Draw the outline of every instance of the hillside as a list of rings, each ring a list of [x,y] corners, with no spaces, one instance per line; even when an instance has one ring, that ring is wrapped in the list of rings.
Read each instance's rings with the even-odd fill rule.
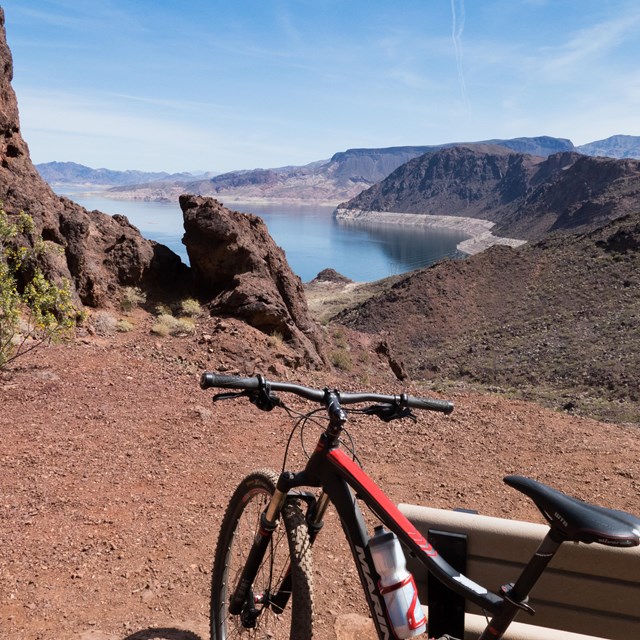
[[[495,247],[463,261],[447,261],[407,275],[380,294],[338,315],[337,320],[352,328],[371,333],[383,331],[394,351],[415,378],[463,380],[520,392],[526,396],[550,402],[552,406],[596,414],[606,418],[637,423],[640,412],[640,398],[637,382],[640,378],[640,210],[595,231],[581,235],[557,236],[517,249]]]
[[[545,233],[562,230],[576,232],[592,229],[640,207],[640,161],[590,157],[575,153],[558,153],[545,158],[518,153],[496,145],[468,145],[442,149],[416,158],[397,169],[384,180],[338,207],[338,216],[366,215],[368,211],[459,216],[489,220],[497,224],[493,230],[498,235],[530,240],[542,237]]]

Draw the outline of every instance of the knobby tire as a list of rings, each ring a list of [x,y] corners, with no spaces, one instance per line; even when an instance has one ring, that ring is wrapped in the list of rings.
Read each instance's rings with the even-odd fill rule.
[[[211,591],[210,618],[212,640],[232,640],[236,638],[267,638],[275,640],[308,640],[313,638],[313,600],[311,548],[304,514],[298,500],[288,499],[283,510],[279,523],[253,585],[253,594],[277,593],[286,567],[291,563],[292,592],[287,605],[282,613],[276,614],[271,606],[263,607],[254,629],[244,629],[239,616],[231,616],[228,611],[229,601],[259,526],[259,518],[275,489],[278,474],[270,470],[259,470],[245,477],[234,492],[223,518],[214,560]]]

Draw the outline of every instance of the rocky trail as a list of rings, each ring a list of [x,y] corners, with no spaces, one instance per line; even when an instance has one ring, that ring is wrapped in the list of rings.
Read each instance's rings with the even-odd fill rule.
[[[233,401],[212,407],[209,393],[199,390],[196,377],[203,368],[250,374],[261,357],[267,371],[268,353],[261,352],[253,330],[243,332],[243,324],[200,319],[195,335],[178,338],[158,338],[149,334],[150,317],[138,310],[133,332],[100,337],[87,335],[67,345],[52,346],[18,360],[14,368],[2,375],[0,386],[0,461],[0,637],[23,640],[198,640],[207,638],[210,569],[218,528],[227,499],[241,477],[256,467],[279,467],[290,425],[283,413],[260,413],[247,402]],[[613,425],[551,411],[534,404],[460,390],[448,395],[457,408],[450,417],[422,413],[416,424],[353,420],[350,429],[366,469],[396,500],[447,508],[464,507],[491,515],[540,521],[539,515],[526,499],[500,481],[507,472],[528,475],[591,501],[640,514],[640,446],[636,427]],[[362,594],[333,511],[316,549],[317,624],[321,638],[370,638]],[[277,377],[352,390],[368,388],[397,392],[404,389],[384,367],[369,367],[366,382],[355,373],[340,375],[279,368]],[[304,455],[298,445],[290,457],[290,466],[303,465]],[[411,393],[438,396],[432,390],[409,385]],[[255,354],[254,361],[240,361],[247,348]]]

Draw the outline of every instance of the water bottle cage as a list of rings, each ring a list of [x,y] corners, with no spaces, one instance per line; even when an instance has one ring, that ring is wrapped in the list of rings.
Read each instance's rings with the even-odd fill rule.
[[[426,616],[424,616],[419,620],[415,620],[415,611],[418,600],[418,594],[414,579],[412,574],[410,574],[403,580],[395,584],[384,587],[378,582],[378,588],[380,595],[384,595],[402,588],[408,584],[412,584],[413,588],[413,594],[411,602],[407,612],[407,621],[409,629],[414,630],[426,624],[427,620]]]

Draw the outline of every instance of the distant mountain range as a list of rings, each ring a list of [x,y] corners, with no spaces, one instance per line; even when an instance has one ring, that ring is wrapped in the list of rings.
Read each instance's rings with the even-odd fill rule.
[[[36,165],[42,176],[51,184],[78,184],[111,186],[108,197],[157,201],[176,200],[183,193],[218,197],[228,203],[237,200],[263,200],[323,202],[334,204],[352,198],[386,177],[397,168],[416,157],[460,144],[449,143],[441,145],[396,147],[375,149],[352,149],[334,154],[331,159],[317,161],[307,165],[234,171],[218,175],[195,176],[189,173],[170,174],[94,169],[73,163],[49,163]],[[567,139],[542,136],[533,138],[496,139],[472,144],[486,144],[497,145],[515,152],[544,157],[560,152],[575,151],[589,155],[602,155],[619,158],[634,157],[640,158],[640,136],[618,136],[576,147]]]
[[[467,145],[447,148],[415,158],[392,172],[388,177],[339,207],[337,216],[347,218],[368,217],[370,212],[386,212],[439,215],[486,219],[497,223],[494,232],[503,236],[529,240],[540,238],[548,232],[561,230],[586,231],[632,211],[640,211],[640,161],[587,156],[574,152],[559,152],[545,158],[515,152],[498,145]]]
[[[202,173],[198,176],[188,172],[170,174],[166,172],[146,172],[134,170],[119,171],[102,168],[95,169],[73,162],[50,162],[36,165],[38,172],[49,184],[67,184],[113,186],[131,185],[158,181],[183,182],[193,181],[197,177],[202,177]],[[214,174],[205,174],[206,177],[210,177]]]
[[[606,139],[593,142],[576,147],[576,150],[586,155],[609,157],[621,159],[627,158],[640,159],[640,136],[620,135],[616,135]]]

